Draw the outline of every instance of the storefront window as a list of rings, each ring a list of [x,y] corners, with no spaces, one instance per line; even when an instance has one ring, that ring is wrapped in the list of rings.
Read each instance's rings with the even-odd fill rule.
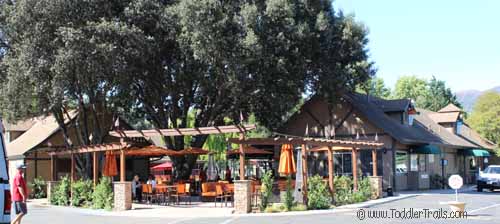
[[[406,174],[408,171],[408,153],[406,152],[396,152],[396,159],[395,157],[396,163],[396,173],[401,174]]]
[[[418,154],[411,154],[410,157],[410,170],[413,171],[418,171]]]

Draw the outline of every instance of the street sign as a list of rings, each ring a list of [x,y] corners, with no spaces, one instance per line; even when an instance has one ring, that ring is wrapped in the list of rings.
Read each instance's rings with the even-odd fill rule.
[[[462,187],[463,185],[463,180],[461,176],[459,175],[453,175],[449,177],[448,182],[449,186],[453,189],[455,189],[455,192],[456,200],[454,200],[458,202],[458,189]]]
[[[457,189],[461,188],[463,185],[463,180],[461,176],[459,175],[453,175],[449,177],[448,182],[448,183],[451,188],[456,190]]]

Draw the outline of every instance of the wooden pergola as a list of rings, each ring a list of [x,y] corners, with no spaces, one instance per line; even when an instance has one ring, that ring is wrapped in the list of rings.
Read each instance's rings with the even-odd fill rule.
[[[55,172],[57,156],[70,155],[71,161],[71,180],[74,181],[76,177],[75,166],[75,154],[92,153],[93,161],[93,181],[96,186],[98,177],[98,153],[111,151],[120,154],[120,182],[126,182],[125,173],[125,161],[127,154],[131,156],[159,156],[163,155],[170,156],[184,155],[180,152],[153,146],[143,142],[135,143],[126,142],[125,139],[132,138],[144,138],[158,136],[172,136],[195,135],[221,134],[232,133],[239,133],[241,138],[244,139],[244,133],[255,129],[256,125],[251,125],[234,125],[209,127],[191,128],[160,129],[144,130],[115,130],[108,133],[112,136],[120,138],[120,142],[85,146],[70,148],[58,148],[48,152],[51,159],[51,177],[52,181],[56,180]],[[244,162],[244,153],[243,148],[240,148],[240,168]],[[183,152],[195,151],[199,154],[205,154],[199,149],[188,149]]]
[[[248,139],[236,138],[231,138],[227,141],[231,143],[239,144],[241,149],[245,145],[281,145],[285,144],[300,145],[302,149],[301,152],[302,165],[303,164],[301,172],[302,172],[303,182],[302,190],[305,200],[307,193],[307,152],[326,152],[328,157],[328,172],[329,176],[328,181],[329,188],[332,194],[335,192],[334,183],[334,168],[333,157],[335,151],[352,151],[352,160],[353,180],[354,190],[357,191],[357,182],[358,184],[357,173],[358,168],[357,165],[357,152],[360,150],[372,150],[373,170],[373,176],[377,176],[377,149],[383,148],[383,143],[372,141],[357,141],[318,138],[302,137],[295,137],[291,138],[287,137],[278,138],[252,138]],[[308,150],[309,146],[315,147]],[[245,176],[240,174],[241,177]]]

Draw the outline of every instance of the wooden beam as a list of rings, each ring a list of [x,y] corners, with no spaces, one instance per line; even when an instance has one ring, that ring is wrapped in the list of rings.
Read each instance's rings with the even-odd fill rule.
[[[355,192],[359,189],[357,189],[358,181],[358,176],[357,178],[358,173],[358,169],[357,163],[358,161],[357,156],[357,152],[356,148],[352,148],[352,164],[353,182],[353,189]]]
[[[383,143],[370,141],[362,141],[354,140],[350,141],[342,140],[329,139],[313,138],[309,138],[295,137],[293,138],[252,138],[248,139],[230,138],[226,140],[230,143],[240,144],[255,145],[281,145],[285,144],[300,145],[304,144],[313,146],[340,147],[345,147],[363,149],[383,148]]]
[[[333,196],[335,191],[334,186],[334,170],[333,155],[333,151],[330,146],[328,153],[328,175],[329,173],[328,182],[329,188],[332,195]]]
[[[71,180],[73,183],[76,179],[75,164],[75,158],[74,154],[71,154],[71,166],[70,170],[71,169],[70,173],[71,177]]]
[[[56,181],[55,170],[55,157],[56,156],[52,155],[50,157],[50,180],[52,181]]]
[[[374,176],[378,176],[377,171],[377,151],[378,150],[374,149],[372,151],[372,170],[373,168],[372,175]]]
[[[93,178],[94,188],[96,187],[98,180],[98,170],[99,166],[97,152],[93,152]]]
[[[125,134],[128,138],[137,137],[141,137],[166,136],[190,136],[203,135],[214,134],[235,133],[239,133],[243,130],[248,131],[256,129],[256,124],[250,124],[248,125],[233,125],[210,127],[186,128],[164,129],[154,130],[156,129],[144,130],[140,132],[136,130],[114,131],[109,132],[110,136],[121,137]]]
[[[122,150],[120,152],[120,182],[125,182],[126,180],[125,171],[126,173],[125,161],[126,157],[125,156],[125,152],[126,151]]]
[[[302,185],[303,200],[304,204],[307,204],[307,185],[308,175],[307,156],[307,148],[305,144],[302,144],[302,151],[301,149],[302,156],[302,169],[303,187]]]
[[[240,180],[245,180],[245,156],[243,144],[239,144],[240,154],[239,160],[240,174]],[[243,140],[244,139],[244,135],[245,134],[241,133],[239,134],[239,138]]]

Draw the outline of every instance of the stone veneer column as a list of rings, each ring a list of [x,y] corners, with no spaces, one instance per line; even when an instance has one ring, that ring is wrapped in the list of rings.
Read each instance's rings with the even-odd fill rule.
[[[114,199],[114,210],[119,210],[117,211],[126,210],[130,210],[132,207],[132,194],[131,190],[132,186],[131,187],[132,182],[115,182],[113,183]]]
[[[377,198],[382,198],[383,194],[382,183],[382,176],[370,176],[368,177],[371,185],[371,187],[374,193],[373,194],[374,197]]]
[[[52,193],[53,189],[60,183],[57,181],[47,181],[47,186],[45,187],[47,187],[46,191],[47,195],[47,199],[48,203],[51,203]]]
[[[234,183],[234,199],[235,213],[240,213],[238,214],[246,213],[250,213],[251,211],[251,181],[249,180],[235,180]]]

